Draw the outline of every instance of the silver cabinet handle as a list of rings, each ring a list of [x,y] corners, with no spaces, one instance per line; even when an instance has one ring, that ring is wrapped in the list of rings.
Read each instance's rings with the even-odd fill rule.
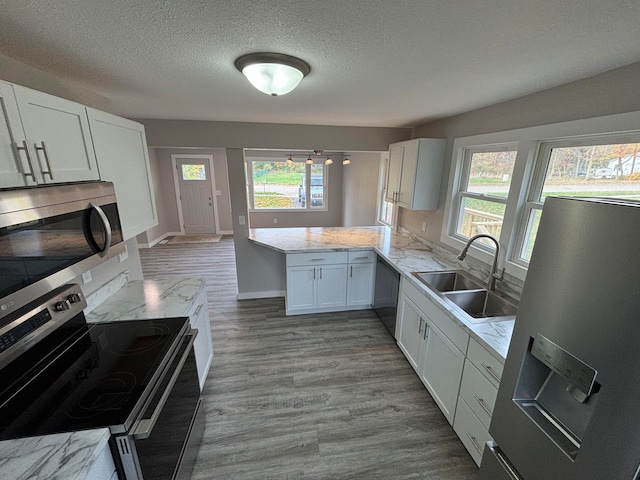
[[[478,397],[477,395],[474,395],[474,398],[480,405],[489,416],[492,416],[492,413],[486,405],[483,399]]]
[[[36,151],[41,151],[43,152],[45,161],[48,171],[42,171],[43,176],[44,175],[48,174],[49,175],[51,180],[54,180],[50,163],[46,146],[44,141],[41,141],[41,144],[40,148],[37,144],[33,145],[35,146]]]
[[[500,382],[500,378],[494,372],[491,367],[483,363],[481,363],[481,366],[498,382]]]
[[[194,313],[194,317],[196,317],[197,318],[203,306],[203,304],[200,304]]]
[[[423,340],[426,340],[427,336],[427,323],[425,319],[425,321],[423,335]]]
[[[355,257],[354,260],[365,260],[369,258],[368,256],[362,256],[358,257]]]
[[[353,266],[350,266],[350,277],[353,277]]]
[[[134,435],[134,439],[143,439],[148,438],[155,425],[169,396],[172,392],[173,388],[190,353],[198,331],[197,329],[191,329],[187,335],[189,337],[189,341],[187,347],[179,361],[179,362],[170,379],[167,386],[163,392],[161,397],[150,418],[141,420],[135,430]]]
[[[310,261],[314,262],[318,262],[326,260],[323,258],[312,258],[314,259],[310,259]]]
[[[317,279],[316,278],[316,269],[314,266],[313,273],[313,280]]]
[[[421,334],[422,332],[423,319],[424,318],[420,317],[420,320],[418,333]]]
[[[19,151],[24,150],[26,156],[27,162],[30,172],[31,173],[24,173],[24,177],[31,176],[35,183],[37,181],[36,178],[34,170],[32,161],[28,147],[27,142],[23,140],[23,146],[16,146],[16,149],[19,153]]]
[[[321,281],[322,277],[322,267],[320,267],[319,270],[319,278]]]
[[[476,450],[481,454],[482,454],[482,450],[477,443],[477,442],[476,438],[468,433],[466,433],[467,436],[473,445]]]
[[[105,243],[104,247],[101,251],[97,252],[100,257],[105,257],[110,249],[112,240],[112,235],[110,222],[101,207],[93,203],[90,203],[90,207],[94,209],[98,215],[103,225],[105,232]]]

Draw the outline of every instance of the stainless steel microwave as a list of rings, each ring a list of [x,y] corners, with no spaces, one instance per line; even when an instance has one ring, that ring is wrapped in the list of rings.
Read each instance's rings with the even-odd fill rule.
[[[4,190],[0,191],[0,314],[1,318],[104,261],[121,253],[125,248],[113,184],[109,182],[89,182],[83,183]]]

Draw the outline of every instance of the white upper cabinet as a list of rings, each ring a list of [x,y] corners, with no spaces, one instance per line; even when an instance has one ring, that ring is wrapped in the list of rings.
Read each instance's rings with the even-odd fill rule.
[[[124,238],[128,239],[156,225],[158,221],[148,155],[144,126],[130,120],[90,108],[86,108],[101,179],[107,181],[113,182],[118,203],[121,207],[119,211],[122,225]]]
[[[86,107],[80,104],[20,86],[13,85],[14,90],[28,148],[26,153],[31,159],[33,174],[37,183],[53,183],[92,180],[99,180],[99,175],[86,113]]]
[[[14,91],[11,84],[0,82],[0,133],[0,177],[1,187],[10,187],[30,185],[36,185],[35,177],[32,173],[33,169],[29,166],[29,153]]]
[[[395,203],[404,208],[412,210],[433,210],[438,208],[442,172],[446,140],[422,138],[411,140],[390,145],[387,175],[386,200]]]

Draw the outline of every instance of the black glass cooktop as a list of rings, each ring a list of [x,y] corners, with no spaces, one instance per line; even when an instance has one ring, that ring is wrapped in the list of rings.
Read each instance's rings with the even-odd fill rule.
[[[174,351],[179,342],[178,337],[188,321],[185,317],[167,319],[123,321],[89,325],[79,324],[62,339],[52,336],[34,347],[3,369],[0,399],[0,440],[99,427],[117,427],[121,432],[131,427],[127,423],[140,405],[141,396],[156,379],[162,366],[166,364],[168,354]]]

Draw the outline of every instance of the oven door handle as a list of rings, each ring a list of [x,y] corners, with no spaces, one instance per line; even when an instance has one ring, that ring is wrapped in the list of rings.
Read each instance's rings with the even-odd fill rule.
[[[103,248],[101,251],[97,252],[100,257],[105,257],[110,249],[112,240],[112,235],[110,222],[101,207],[93,203],[90,203],[90,207],[95,210],[99,217],[103,225],[105,232],[105,243]]]
[[[190,338],[186,348],[176,368],[173,373],[171,378],[150,418],[141,420],[136,427],[132,437],[135,439],[145,439],[149,437],[175,384],[188,357],[192,349],[198,330],[196,329],[191,329],[186,336]]]

